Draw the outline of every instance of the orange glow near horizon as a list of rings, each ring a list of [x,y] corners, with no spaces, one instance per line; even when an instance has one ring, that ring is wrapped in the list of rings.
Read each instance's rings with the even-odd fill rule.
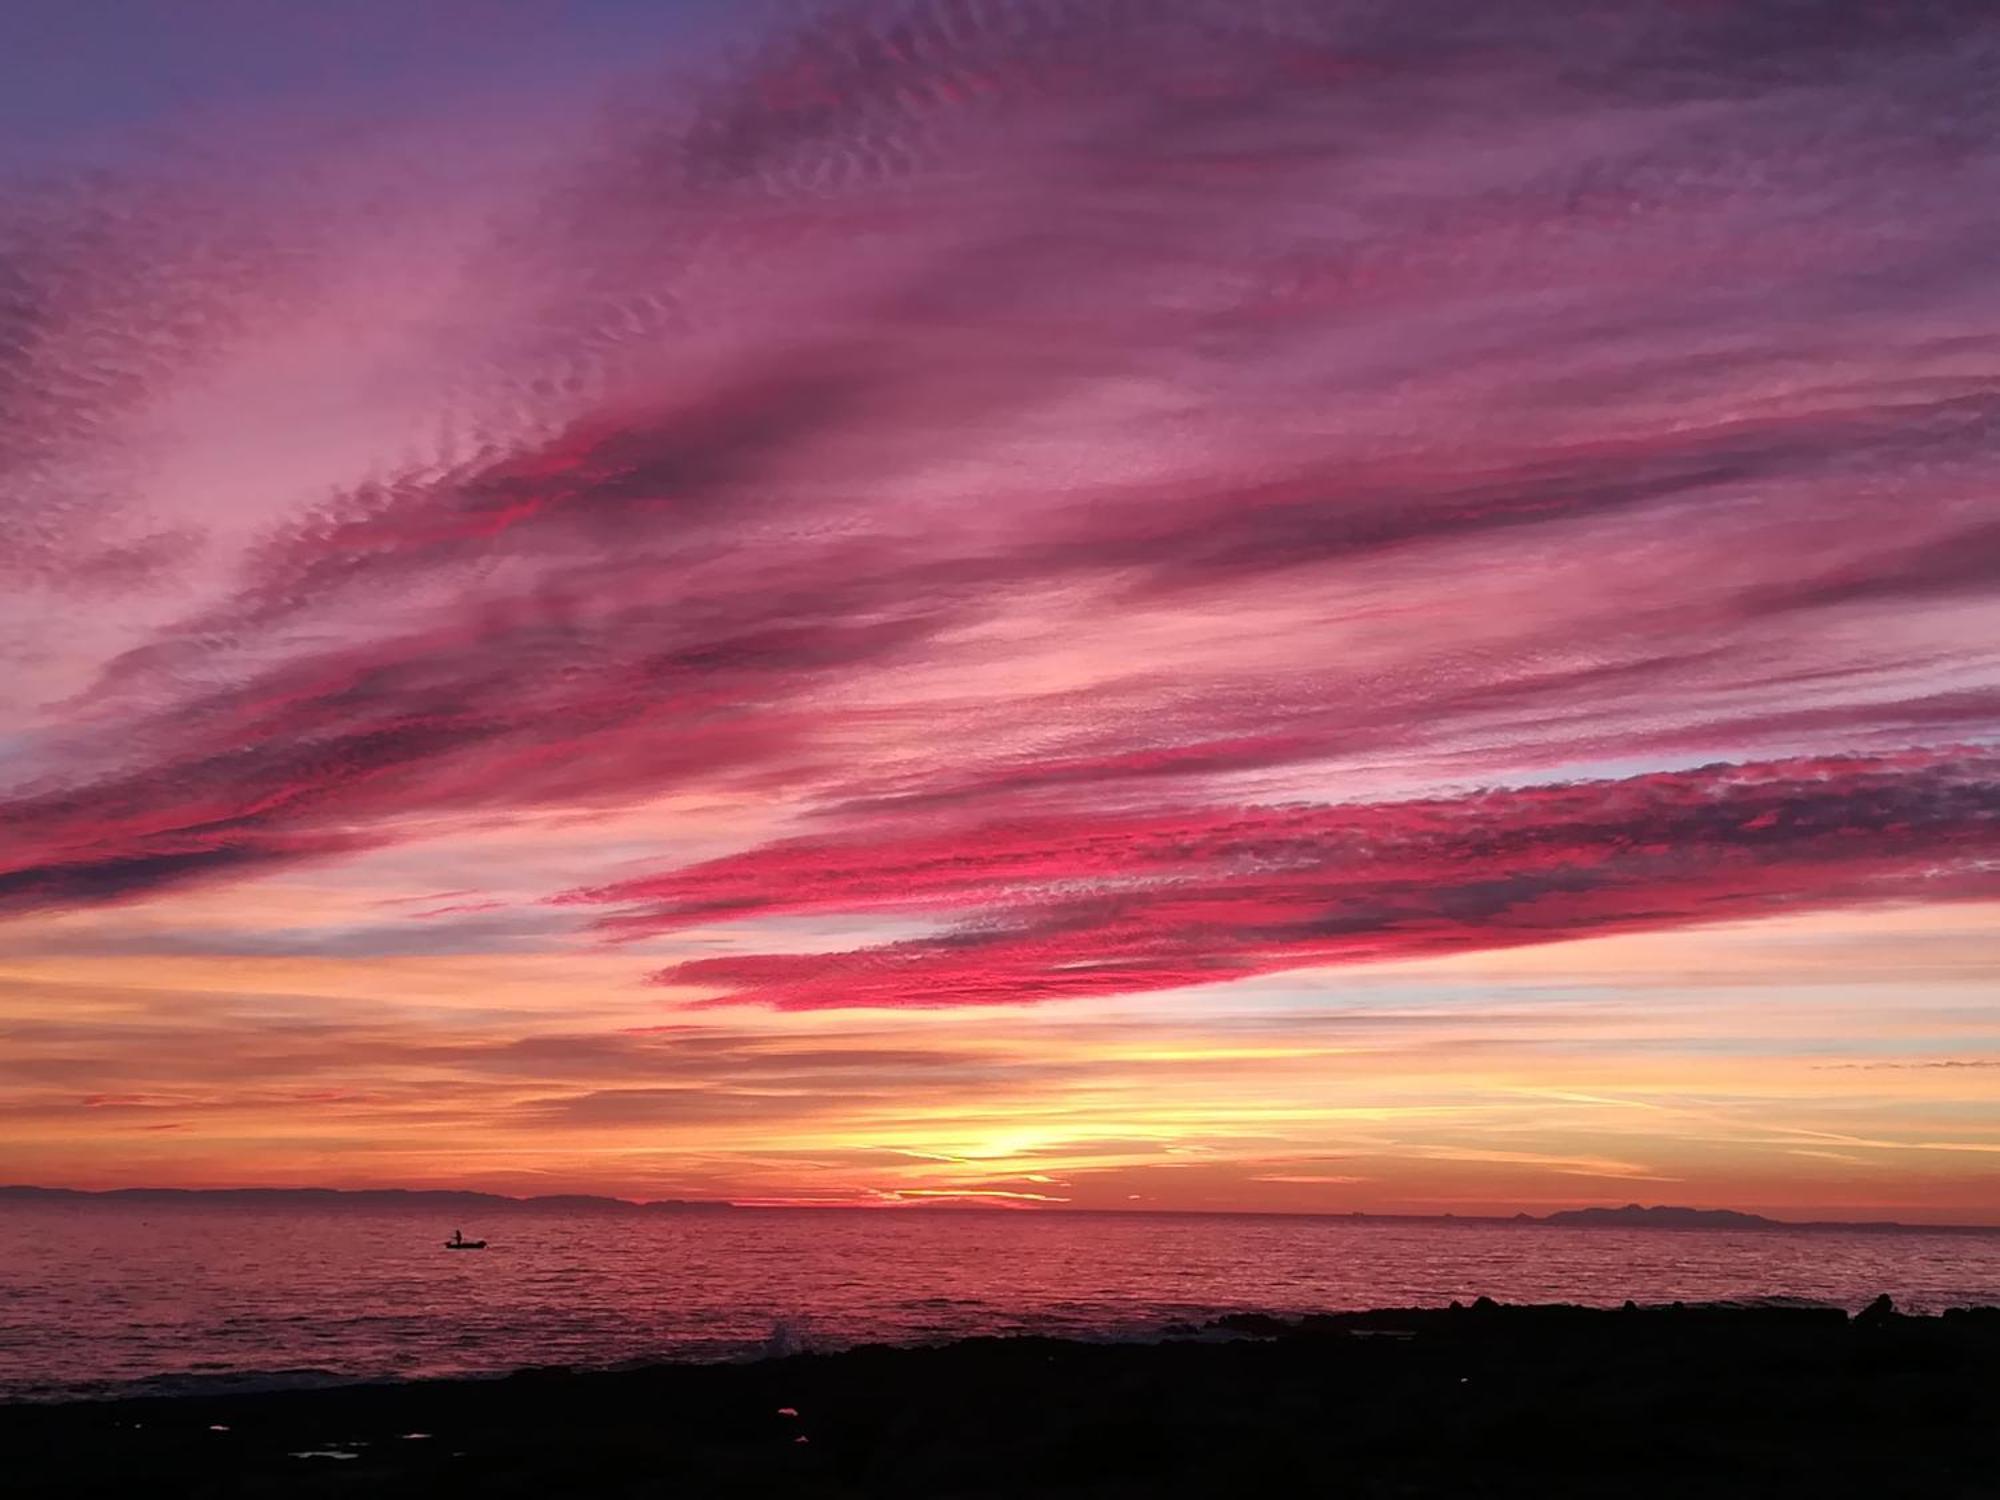
[[[10,1178],[71,1186],[421,1186],[878,1206],[940,1202],[1038,1208],[1506,1213],[1638,1200],[1747,1208],[1776,1215],[2000,1223],[2000,1145],[1989,1070],[1950,1063],[2000,1040],[1984,977],[2000,960],[2000,908],[1965,906],[1794,918],[1286,977],[1133,1001],[937,1012],[686,1012],[632,981],[632,960],[613,954],[350,962],[307,958],[8,959],[0,971],[0,1027],[8,1033]]]

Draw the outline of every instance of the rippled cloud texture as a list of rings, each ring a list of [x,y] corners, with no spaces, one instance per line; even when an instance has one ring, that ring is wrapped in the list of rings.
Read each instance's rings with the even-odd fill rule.
[[[88,16],[37,0],[1,21],[0,401],[0,1114],[24,1176],[70,1181],[445,1181],[862,1201],[928,1198],[1339,1209],[1657,1198],[1989,1217],[2000,1185],[2000,1002],[2000,28],[1988,4],[1795,0],[1395,5],[1356,0],[914,0],[786,6],[357,7],[340,18],[216,2]]]

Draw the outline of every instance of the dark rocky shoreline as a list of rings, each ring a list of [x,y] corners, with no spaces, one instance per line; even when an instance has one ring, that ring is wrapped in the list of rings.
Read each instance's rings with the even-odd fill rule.
[[[1329,1493],[1352,1496],[1814,1495],[2000,1497],[2000,1307],[1907,1318],[1881,1305],[1853,1319],[1830,1309],[1502,1307],[1483,1301],[1473,1307],[1328,1315],[1295,1322],[1241,1315],[1157,1344],[1097,1344],[1033,1338],[977,1339],[926,1349],[863,1348],[735,1365],[665,1365],[615,1372],[525,1371],[504,1379],[0,1407],[0,1481],[9,1495],[472,1495],[1129,1496]]]

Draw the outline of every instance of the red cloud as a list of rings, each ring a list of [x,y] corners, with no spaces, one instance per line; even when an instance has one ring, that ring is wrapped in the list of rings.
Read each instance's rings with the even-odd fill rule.
[[[940,936],[844,953],[706,958],[661,971],[660,982],[731,989],[731,1000],[795,1008],[1024,1002],[1167,988],[1325,964],[1434,955],[1737,918],[1840,903],[1963,898],[2000,891],[2000,759],[1913,753],[1897,757],[1797,760],[1405,802],[975,823],[875,840],[789,842],[659,877],[573,894],[568,900],[637,904],[604,924],[617,933],[657,931],[727,916],[809,911],[895,910],[958,917],[959,924]]]

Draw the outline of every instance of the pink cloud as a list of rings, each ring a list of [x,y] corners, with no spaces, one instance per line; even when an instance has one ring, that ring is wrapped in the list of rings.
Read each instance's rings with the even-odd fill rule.
[[[1398,803],[1174,811],[1157,815],[967,822],[874,840],[800,840],[567,898],[632,906],[605,926],[627,936],[731,917],[814,911],[900,911],[952,917],[957,925],[934,937],[844,952],[693,959],[660,972],[661,983],[727,989],[732,1000],[790,1008],[1014,1003],[1163,989],[1320,965],[1425,956],[1726,920],[1829,905],[1967,899],[1994,894],[1996,763],[1988,756],[1911,755],[1868,760],[1835,758],[1738,766]]]
[[[41,592],[0,609],[0,652],[66,663],[0,741],[0,913],[124,901],[441,836],[455,819],[632,808],[669,794],[751,800],[832,840],[753,851],[642,893],[609,857],[599,895],[635,903],[635,930],[721,913],[900,905],[987,924],[868,962],[935,975],[966,951],[965,991],[1147,989],[1178,976],[1642,922],[1648,881],[1665,915],[1871,897],[1938,851],[1878,829],[1879,868],[1789,824],[1859,775],[1869,797],[1929,796],[1999,727],[1991,420],[1993,161],[1936,142],[1981,122],[1958,32],[1923,18],[1842,17],[1804,38],[1772,21],[1662,7],[1578,37],[1551,7],[1409,35],[1359,9],[1188,3],[1139,18],[1094,6],[838,5],[607,118],[579,99],[539,158],[430,124],[456,174],[385,176],[395,140],[311,136],[316,199],[249,171],[238,188],[178,160],[110,186],[27,189],[3,260],[26,292],[0,351],[0,442],[34,514],[0,540],[0,568]],[[1851,751],[1836,774],[1702,773],[1780,820],[1794,853],[1765,860],[1760,829],[1719,834],[1645,778],[1569,793],[1497,792],[1522,868],[1466,843],[1503,814],[1465,788],[1516,785],[1604,762],[1767,761]],[[1550,873],[1553,807],[1631,787],[1687,859],[1586,842]],[[314,488],[230,406],[286,376],[340,409],[312,431]],[[1240,825],[1278,842],[1286,878],[1254,879],[1206,844]],[[153,490],[129,456],[231,481],[229,507]],[[1765,90],[1741,70],[1759,48],[1789,56],[1817,88]],[[706,979],[791,1005],[805,984],[754,966]],[[381,180],[418,223],[386,238],[354,187]],[[1342,884],[1324,850],[1367,848],[1368,885]],[[1480,893],[1512,877],[1543,884],[1473,920]],[[1406,886],[1432,895],[1361,921],[1360,905]],[[52,608],[89,584],[109,622]],[[1693,91],[1675,56],[1735,85]],[[1354,930],[1300,934],[1331,906]],[[1025,891],[1068,879],[1076,909]]]

